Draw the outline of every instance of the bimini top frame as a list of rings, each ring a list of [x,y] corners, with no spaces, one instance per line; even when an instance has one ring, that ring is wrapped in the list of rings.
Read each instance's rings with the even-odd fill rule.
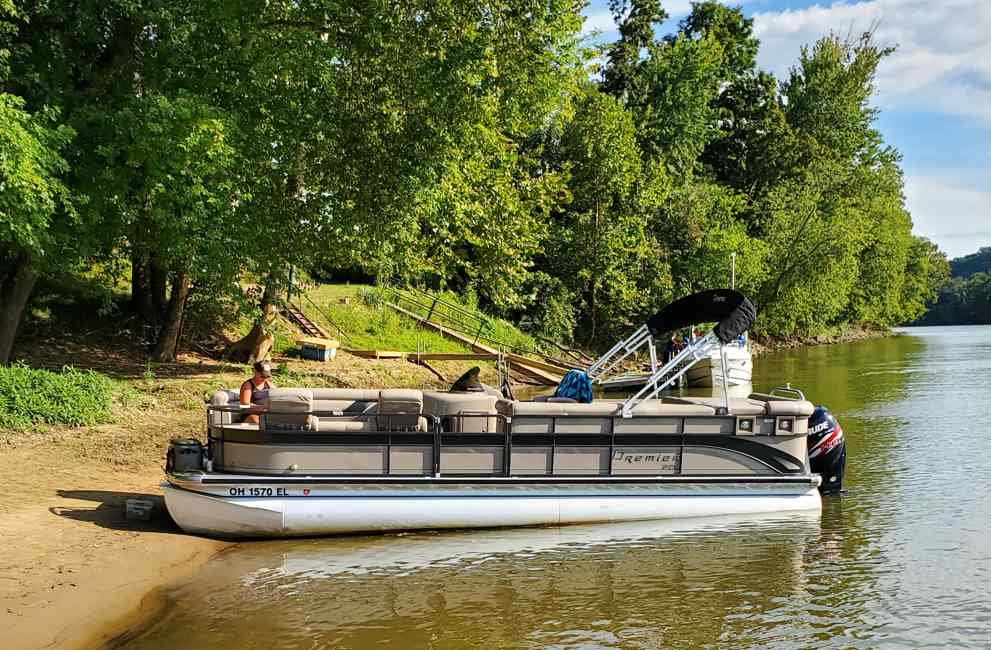
[[[756,317],[756,311],[752,303],[741,293],[728,289],[716,289],[689,295],[668,305],[653,316],[630,336],[615,345],[588,368],[587,373],[592,380],[601,382],[623,361],[645,345],[648,349],[651,366],[650,375],[642,389],[623,403],[623,415],[628,418],[639,403],[652,398],[680,377],[699,360],[708,356],[716,348],[720,349],[723,377],[727,377],[726,359],[724,346],[748,330]],[[658,367],[655,341],[660,335],[701,323],[714,322],[718,324],[706,335],[688,345],[665,365]],[[725,408],[729,411],[728,388],[723,380]]]

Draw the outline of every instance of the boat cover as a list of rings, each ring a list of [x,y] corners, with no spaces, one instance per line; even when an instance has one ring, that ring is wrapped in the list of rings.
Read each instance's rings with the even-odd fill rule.
[[[753,304],[741,293],[731,289],[715,289],[692,294],[669,304],[658,312],[647,321],[647,326],[654,337],[700,323],[717,322],[714,332],[723,343],[729,343],[748,330],[755,320],[756,310]]]

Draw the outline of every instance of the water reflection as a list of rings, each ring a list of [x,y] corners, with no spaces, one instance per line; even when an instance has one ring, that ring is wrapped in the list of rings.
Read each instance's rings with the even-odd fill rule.
[[[175,592],[176,605],[170,616],[128,647],[166,647],[188,638],[190,624],[210,633],[209,648],[248,644],[260,634],[279,647],[364,647],[380,643],[414,647],[493,647],[602,645],[632,647],[692,647],[719,644],[727,635],[760,643],[785,638],[804,627],[815,629],[820,623],[796,607],[811,597],[806,577],[822,541],[817,513],[787,517],[727,518],[686,522],[641,522],[617,525],[431,534],[310,541],[290,544],[260,543],[215,562],[195,583]],[[790,621],[796,627],[768,635],[766,621]],[[209,605],[197,614],[185,608],[192,603]]]

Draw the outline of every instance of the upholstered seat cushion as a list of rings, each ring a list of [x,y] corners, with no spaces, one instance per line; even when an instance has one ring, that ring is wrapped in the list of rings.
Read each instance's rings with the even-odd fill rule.
[[[729,402],[730,406],[730,412],[734,415],[763,415],[767,412],[765,403],[759,401],[746,398],[730,398]],[[662,402],[669,404],[692,404],[708,406],[714,408],[722,408],[726,405],[723,397],[663,397]]]
[[[263,415],[262,422],[262,428],[269,429],[295,429],[312,430],[316,428],[316,418],[311,415],[313,398],[311,390],[305,389],[271,389],[268,393],[265,404],[266,411]]]
[[[812,403],[806,400],[800,400],[761,393],[752,393],[748,399],[764,402],[766,414],[770,416],[785,416],[808,417],[813,414],[815,407]]]

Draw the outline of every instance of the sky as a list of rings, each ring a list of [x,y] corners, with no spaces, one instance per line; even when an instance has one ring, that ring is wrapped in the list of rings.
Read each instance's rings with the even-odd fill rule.
[[[882,63],[878,73],[876,105],[881,111],[877,126],[887,141],[902,153],[907,206],[912,215],[915,233],[932,239],[951,258],[977,251],[980,246],[991,246],[991,36],[991,0],[734,0],[725,4],[739,6],[755,21],[755,33],[761,42],[758,64],[783,79],[798,59],[801,47],[829,33],[857,34],[873,27],[879,44],[897,46],[895,53]],[[618,36],[605,0],[593,0],[585,10],[585,32],[599,31],[597,39],[608,43]],[[680,19],[690,11],[690,0],[662,0],[662,4],[672,17],[661,31],[672,31]]]

